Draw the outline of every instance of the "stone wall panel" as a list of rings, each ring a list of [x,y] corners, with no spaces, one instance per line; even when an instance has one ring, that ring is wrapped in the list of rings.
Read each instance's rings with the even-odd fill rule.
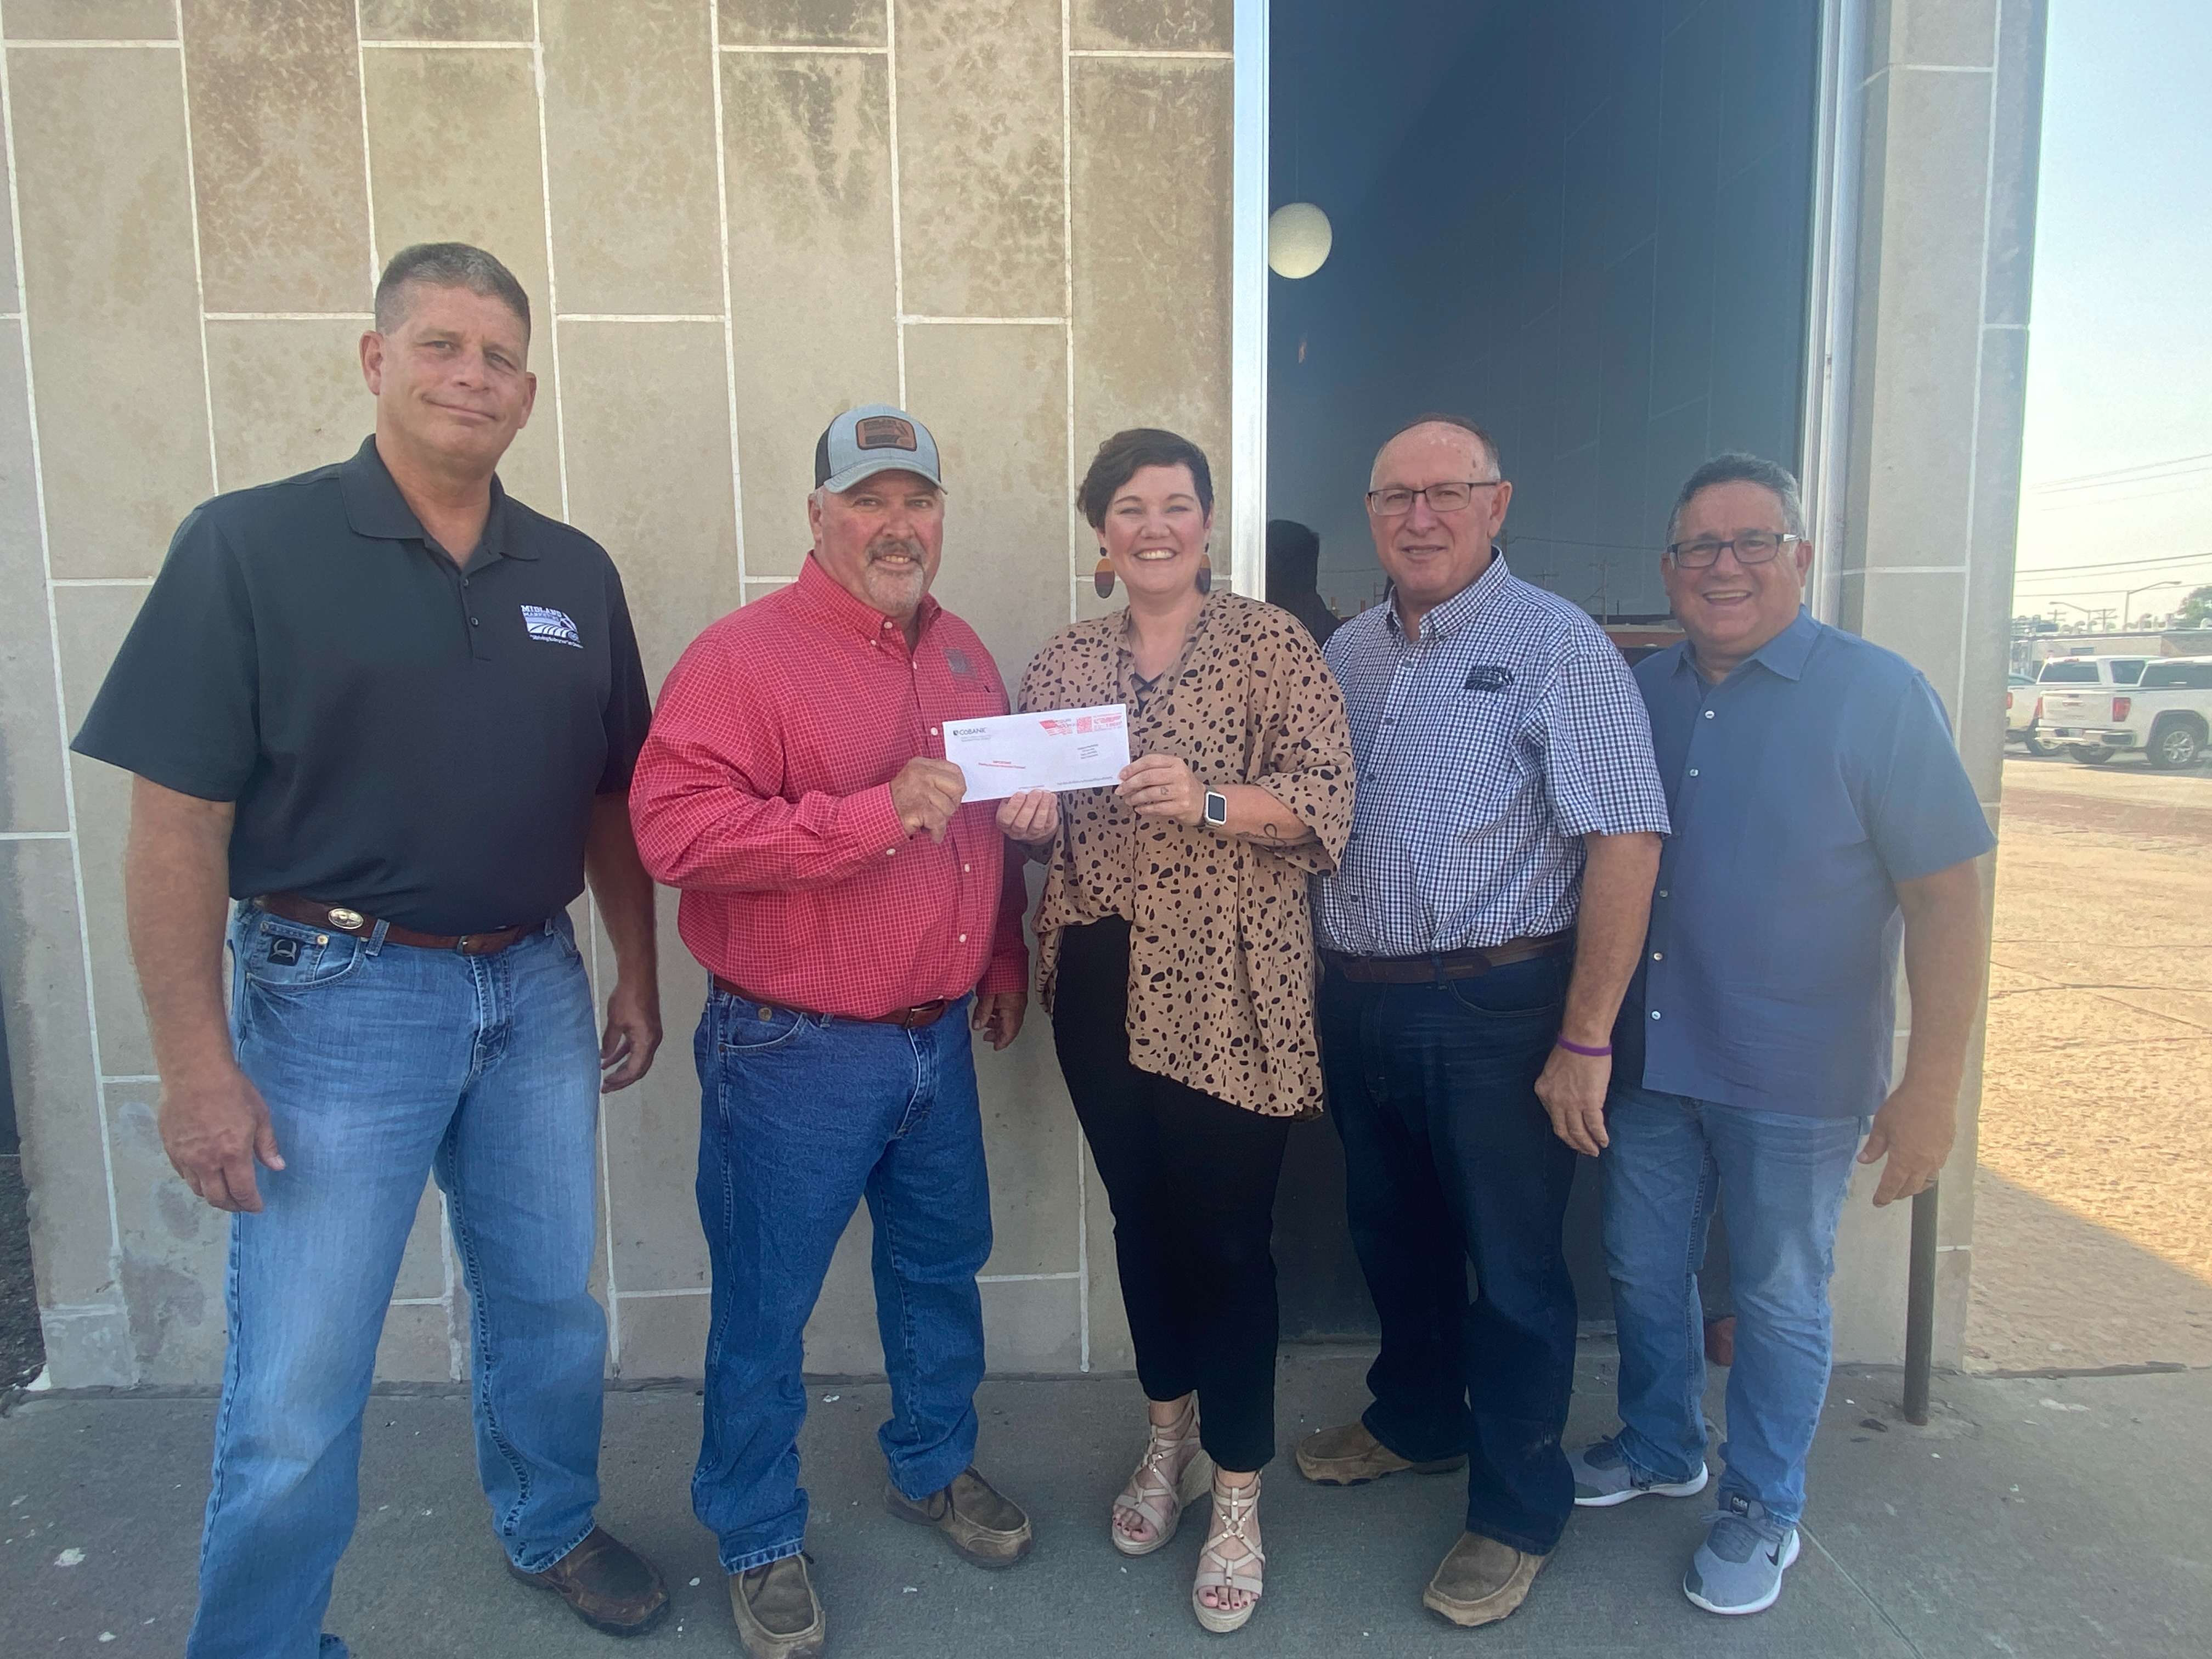
[[[156,569],[177,522],[212,489],[179,58],[173,50],[42,50],[10,55],[15,174],[53,574],[69,579],[149,576]]]
[[[735,398],[744,484],[746,575],[795,576],[809,544],[804,499],[811,488],[813,447],[823,428],[842,408],[898,399],[898,332],[892,247],[888,72],[883,58],[864,54],[726,53],[722,66]]]
[[[545,65],[544,99],[553,234],[563,313],[719,313],[722,306],[713,135],[714,63],[706,15],[697,0],[638,0],[614,7],[601,0],[540,0]]]
[[[357,43],[351,0],[186,0],[184,52],[190,98],[203,280],[207,309],[218,312],[356,310],[366,307],[373,289]]]

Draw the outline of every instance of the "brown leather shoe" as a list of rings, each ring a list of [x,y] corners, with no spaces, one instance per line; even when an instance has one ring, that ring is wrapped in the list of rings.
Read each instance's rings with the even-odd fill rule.
[[[1401,1457],[1380,1443],[1359,1420],[1349,1424],[1316,1431],[1305,1437],[1295,1449],[1295,1462],[1304,1477],[1318,1484],[1353,1486],[1401,1472],[1435,1474],[1463,1468],[1465,1455],[1427,1462],[1413,1462]]]
[[[1025,1557],[1034,1543],[1030,1524],[1023,1510],[995,1490],[971,1466],[944,1489],[919,1502],[906,1498],[894,1485],[886,1486],[886,1508],[897,1518],[940,1529],[960,1556],[978,1566],[992,1569],[1010,1567]]]
[[[538,1572],[527,1572],[508,1562],[508,1571],[520,1582],[559,1594],[581,1621],[601,1632],[618,1637],[640,1636],[657,1627],[669,1613],[670,1602],[661,1575],[649,1561],[597,1526],[586,1538],[551,1566]]]
[[[728,1591],[733,1615],[744,1648],[753,1659],[819,1659],[826,1645],[826,1616],[811,1585],[806,1558],[801,1553],[728,1577]]]
[[[1483,1535],[1467,1531],[1443,1560],[1423,1595],[1423,1605],[1455,1625],[1471,1628],[1504,1620],[1521,1605],[1547,1556],[1526,1553]]]

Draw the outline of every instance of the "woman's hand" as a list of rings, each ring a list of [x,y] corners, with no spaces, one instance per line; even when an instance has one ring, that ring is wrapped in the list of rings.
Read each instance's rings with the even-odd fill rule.
[[[1170,755],[1146,755],[1122,769],[1116,793],[1140,816],[1165,818],[1194,828],[1203,823],[1205,789],[1182,759]]]
[[[997,815],[998,826],[1010,838],[1030,846],[1048,846],[1057,837],[1060,823],[1056,793],[1049,789],[1018,792],[1003,799]]]

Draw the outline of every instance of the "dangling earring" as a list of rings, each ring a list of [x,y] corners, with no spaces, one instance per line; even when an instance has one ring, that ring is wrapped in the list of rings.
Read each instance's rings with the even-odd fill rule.
[[[1094,586],[1098,597],[1103,599],[1111,598],[1115,580],[1114,568],[1102,547],[1100,558],[1094,573]]]
[[[1212,568],[1210,558],[1210,542],[1201,552],[1201,558],[1195,580],[1196,589],[1201,596],[1209,595],[1212,590],[1213,580]]]

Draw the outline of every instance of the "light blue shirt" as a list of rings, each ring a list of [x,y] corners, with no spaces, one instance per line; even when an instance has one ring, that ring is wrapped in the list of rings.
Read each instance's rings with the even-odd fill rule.
[[[1698,672],[1687,642],[1652,655],[1634,671],[1647,707],[1674,831],[1664,844],[1645,953],[1619,1026],[1615,1076],[1643,1082],[1646,1088],[1747,1108],[1822,1116],[1871,1115],[1889,1088],[1901,919],[1895,886],[1985,854],[1996,842],[1957,753],[1942,704],[1923,674],[1897,655],[1801,612],[1794,623],[1716,685]]]
[[[1561,933],[1577,922],[1583,862],[1583,836],[1665,831],[1668,822],[1644,708],[1626,663],[1611,641],[1579,606],[1513,577],[1497,552],[1475,582],[1424,617],[1418,640],[1407,639],[1392,602],[1373,606],[1336,629],[1323,651],[1343,690],[1357,769],[1352,831],[1335,871],[1317,882],[1316,916],[1324,945],[1348,955],[1403,957],[1498,945],[1519,938]]]

